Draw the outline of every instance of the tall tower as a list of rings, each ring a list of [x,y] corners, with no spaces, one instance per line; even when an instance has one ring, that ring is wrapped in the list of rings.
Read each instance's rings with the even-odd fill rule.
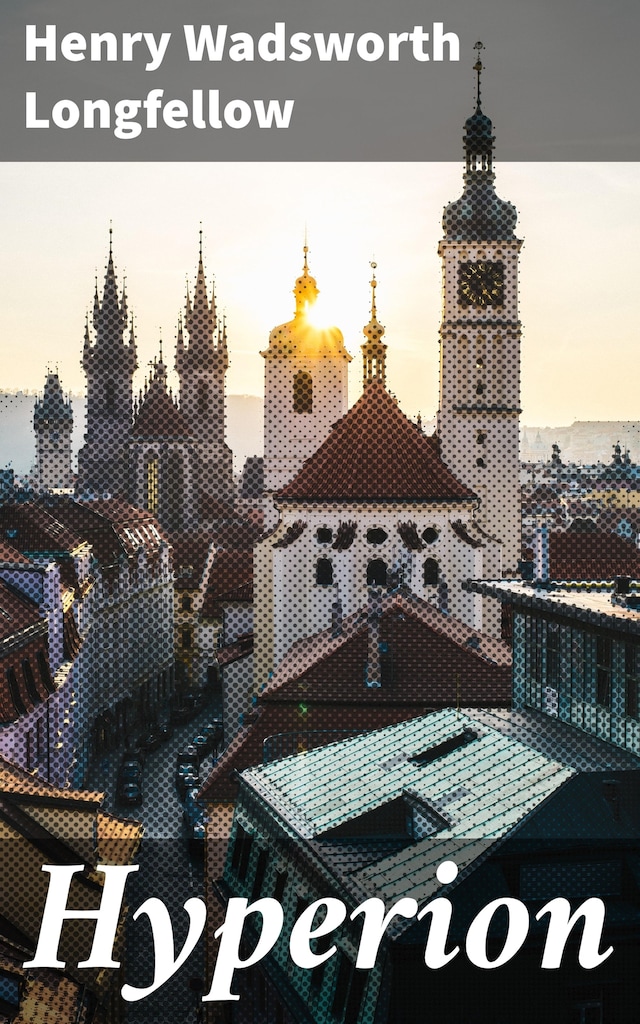
[[[200,233],[198,265],[193,302],[187,289],[185,324],[189,343],[185,345],[183,325],[179,323],[176,353],[176,368],[180,381],[180,409],[188,427],[190,436],[198,453],[197,477],[200,482],[202,514],[196,513],[194,519],[207,520],[206,503],[231,500],[233,492],[232,454],[225,442],[225,377],[228,366],[228,355],[226,323],[218,324],[214,287],[209,303],[203,262],[202,245],[202,230]]]
[[[309,250],[305,244],[303,269],[294,286],[295,310],[293,319],[274,328],[270,335],[268,348],[261,353],[265,361],[264,445],[265,490],[271,493],[288,483],[329,434],[331,426],[346,413],[348,401],[348,364],[351,358],[345,347],[342,334],[337,327],[321,328],[312,325],[310,313],[319,293],[316,282],[309,272],[307,255]]]
[[[127,497],[129,489],[126,453],[132,426],[132,380],[136,365],[136,347],[132,320],[130,323],[124,285],[120,301],[114,266],[112,248],[112,232],[110,228],[109,237],[109,251],[102,300],[100,300],[96,283],[92,318],[93,336],[87,318],[82,363],[87,380],[86,423],[85,443],[79,454],[78,490],[80,494],[91,494],[99,496],[105,493]]]
[[[363,387],[377,379],[382,385],[386,385],[386,346],[381,339],[385,332],[385,328],[377,321],[376,296],[377,282],[375,272],[377,264],[373,261],[371,265],[373,272],[372,279],[370,283],[372,291],[371,310],[370,322],[362,329],[367,340],[361,347],[363,358]]]
[[[33,421],[36,438],[37,454],[37,489],[42,492],[57,493],[72,492],[74,485],[72,467],[71,440],[73,424],[73,415],[70,400],[64,398],[58,374],[49,371],[46,378],[43,397],[36,400]]]
[[[521,327],[518,314],[518,258],[522,242],[515,237],[516,208],[496,195],[494,184],[492,122],[481,109],[480,79],[482,43],[478,43],[476,111],[466,120],[464,137],[465,167],[463,196],[446,207],[443,216],[444,237],[439,246],[443,269],[443,312],[440,343],[440,392],[438,427],[442,458],[454,475],[481,498],[477,521],[484,530],[502,543],[502,575],[515,574],[520,556],[519,445]],[[500,565],[489,569],[500,572]]]

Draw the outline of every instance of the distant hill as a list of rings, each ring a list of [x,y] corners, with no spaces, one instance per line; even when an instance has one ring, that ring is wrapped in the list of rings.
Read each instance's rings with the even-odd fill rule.
[[[35,443],[33,429],[33,410],[36,395],[29,393],[19,392],[15,393],[0,393],[0,468],[11,464],[17,475],[29,473],[35,462]],[[227,430],[227,442],[234,453],[234,463],[236,471],[240,470],[248,455],[262,455],[263,415],[263,402],[260,397],[249,395],[230,395],[227,404],[228,417]],[[74,456],[82,445],[84,432],[85,400],[83,396],[71,396],[74,416],[73,446]]]
[[[526,425],[522,427],[521,454],[524,460],[548,460],[551,456],[551,447],[554,442],[560,446],[563,461],[587,464],[612,461],[613,445],[619,442],[623,448],[629,449],[633,463],[640,463],[640,421],[577,421],[569,426],[552,428]],[[28,474],[35,461],[35,445],[32,423],[35,394],[19,392],[15,393],[0,393],[0,468],[11,464],[17,474]],[[234,469],[239,473],[247,456],[263,454],[263,401],[261,397],[250,395],[229,395],[227,403],[227,442],[234,453]],[[85,401],[83,396],[71,396],[74,415],[73,449],[75,456],[83,442]],[[428,434],[435,422],[424,421],[423,426]]]

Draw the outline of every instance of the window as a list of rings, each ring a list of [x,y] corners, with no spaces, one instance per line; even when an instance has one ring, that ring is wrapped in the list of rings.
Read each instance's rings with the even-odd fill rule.
[[[22,660],[22,671],[28,695],[34,704],[38,704],[42,702],[42,699],[36,687],[34,676],[30,661],[27,659]]]
[[[26,714],[26,710],[27,710],[19,690],[18,682],[15,670],[13,668],[9,668],[6,673],[7,681],[12,702],[16,711],[21,715]]]
[[[110,379],[106,381],[105,392],[105,407],[108,412],[114,412],[116,405],[116,392],[114,380]]]
[[[476,459],[476,464],[478,468],[486,468],[486,463],[484,458],[480,457]]]
[[[437,561],[431,557],[425,560],[423,568],[423,581],[425,586],[433,586],[438,584],[439,580],[439,569]]]
[[[50,672],[49,663],[43,651],[39,651],[37,654],[37,662],[39,675],[41,680],[48,692],[53,692],[54,687]]]
[[[158,511],[158,458],[148,458],[146,465],[146,510],[155,515]]]
[[[273,896],[278,902],[282,903],[286,888],[288,875],[286,870],[277,871]]]
[[[330,559],[322,558],[317,561],[316,566],[316,584],[321,585],[333,585],[333,566]]]
[[[341,1019],[345,1009],[353,968],[347,958],[342,953],[340,956],[338,972],[335,990],[331,1007],[331,1012],[334,1017]]]
[[[625,666],[624,670],[625,684],[625,714],[629,717],[636,719],[640,718],[640,646],[628,643],[625,647]]]
[[[333,538],[333,533],[331,529],[324,527],[319,527],[316,533],[317,541],[322,544],[327,544],[331,542]]]
[[[387,539],[388,535],[382,528],[372,528],[367,531],[367,540],[369,544],[380,545]]]
[[[549,622],[547,625],[546,680],[547,686],[557,690],[560,679],[560,637],[559,626],[557,622]]]
[[[427,544],[431,544],[435,542],[438,538],[438,531],[433,527],[429,527],[424,530],[422,534],[422,538]]]
[[[22,992],[22,980],[20,976],[11,972],[4,970],[0,970],[0,1014],[10,1020],[18,1015],[20,1007],[20,1000]]]
[[[261,848],[257,859],[255,875],[251,893],[251,901],[255,900],[259,898],[261,893],[268,862],[268,851]]]
[[[232,852],[231,867],[236,873],[239,881],[244,881],[247,873],[251,851],[252,840],[253,836],[239,824],[237,830]]]
[[[197,400],[198,412],[201,415],[207,414],[208,408],[208,399],[207,382],[204,380],[199,380],[198,385],[198,396]]]
[[[367,586],[386,586],[387,582],[387,564],[381,559],[376,559],[369,562],[367,569]]]
[[[192,599],[190,595],[184,594],[181,601],[181,607],[182,611],[192,611]]]
[[[180,637],[181,647],[185,650],[191,650],[193,643],[193,631],[191,627],[182,627],[180,633]]]
[[[305,371],[300,371],[294,375],[293,402],[294,412],[301,413],[311,413],[313,403],[312,380],[311,375]]]
[[[596,642],[596,702],[603,707],[610,707],[611,701],[612,655],[612,644],[611,639],[599,636]]]
[[[484,445],[486,443],[487,435],[486,431],[478,430],[476,434],[476,443],[480,445]]]

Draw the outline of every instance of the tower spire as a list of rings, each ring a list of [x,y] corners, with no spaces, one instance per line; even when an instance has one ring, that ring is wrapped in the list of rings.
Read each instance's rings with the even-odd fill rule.
[[[362,329],[367,340],[361,347],[363,355],[363,385],[366,386],[374,380],[378,380],[381,384],[386,385],[386,346],[381,340],[386,330],[379,322],[377,318],[376,295],[377,281],[376,274],[377,264],[374,260],[370,264],[373,272],[370,283],[371,289],[371,315],[369,323]]]
[[[296,279],[294,290],[294,294],[296,303],[296,318],[304,316],[310,306],[316,302],[319,292],[315,278],[309,273],[308,258],[309,248],[307,244],[307,233],[305,227],[305,238],[303,248],[303,267],[301,276]]]
[[[481,53],[484,48],[484,45],[480,40],[474,44],[474,49],[477,53],[477,58],[473,68],[476,73],[476,110],[481,112],[481,73],[483,69],[483,65],[481,59]]]

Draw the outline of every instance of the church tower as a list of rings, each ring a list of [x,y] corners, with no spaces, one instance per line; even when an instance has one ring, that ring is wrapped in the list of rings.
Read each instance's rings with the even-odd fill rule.
[[[261,353],[265,361],[264,451],[265,489],[267,493],[275,491],[287,484],[326,438],[332,425],[346,413],[348,402],[348,365],[351,358],[345,347],[342,334],[337,327],[320,328],[313,325],[310,315],[319,293],[316,282],[308,270],[308,248],[305,244],[302,274],[297,278],[293,292],[295,299],[295,311],[293,319],[274,328],[270,335],[268,348]]]
[[[97,280],[93,307],[92,334],[87,316],[82,364],[87,380],[85,443],[79,454],[79,468],[78,491],[80,495],[101,496],[105,494],[127,496],[129,489],[126,454],[132,427],[132,380],[137,364],[133,322],[129,320],[125,288],[119,298],[112,251],[112,232],[110,228],[109,237],[109,251],[102,300],[98,296]]]
[[[197,455],[196,471],[200,493],[199,508],[194,511],[193,520],[204,522],[215,517],[215,503],[231,501],[233,497],[233,477],[232,454],[225,441],[225,378],[228,365],[228,355],[226,323],[218,321],[214,287],[209,302],[203,262],[201,230],[200,234],[198,266],[193,301],[187,289],[185,325],[189,344],[185,344],[183,324],[179,323],[176,353],[176,369],[180,382],[180,409],[185,421]]]
[[[487,566],[484,570],[506,576],[516,574],[521,542],[519,475],[520,357],[521,328],[518,312],[518,259],[522,243],[515,235],[517,213],[515,207],[497,196],[494,185],[493,158],[493,124],[481,107],[480,82],[482,44],[478,43],[476,111],[466,121],[464,138],[465,166],[463,195],[445,208],[443,219],[444,237],[439,246],[443,270],[443,313],[440,342],[440,391],[438,430],[442,459],[452,472],[480,498],[477,523],[488,534],[502,543],[502,566]]]
[[[58,374],[49,371],[46,378],[43,397],[36,400],[33,421],[36,438],[37,454],[37,487],[40,492],[57,493],[68,493],[73,491],[74,483],[73,479],[71,442],[73,423],[73,415],[70,400],[64,398]]]

